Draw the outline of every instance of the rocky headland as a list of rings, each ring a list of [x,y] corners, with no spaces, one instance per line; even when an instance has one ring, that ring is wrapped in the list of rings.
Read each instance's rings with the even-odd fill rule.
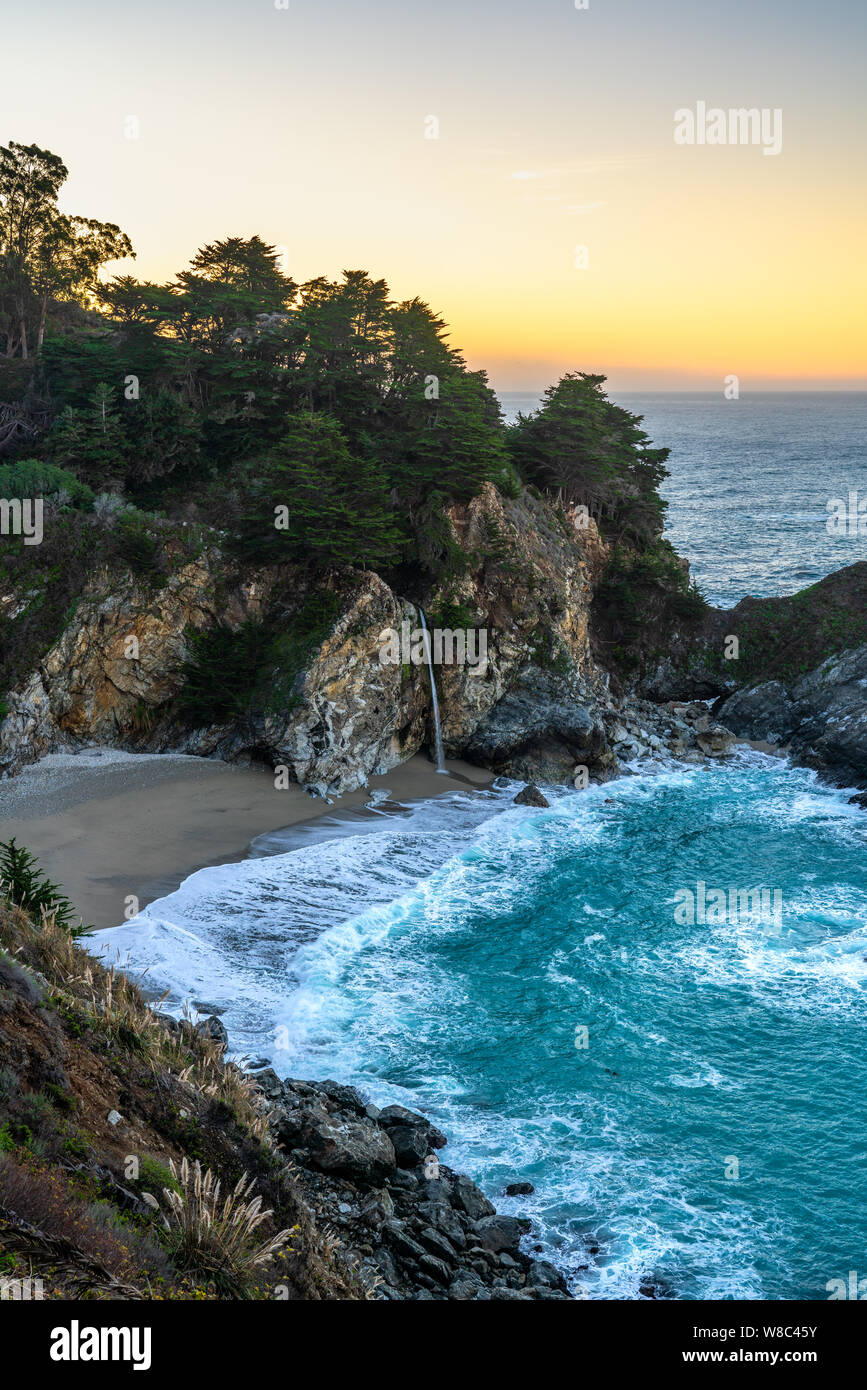
[[[739,737],[775,745],[798,763],[815,769],[824,780],[840,786],[867,787],[867,562],[858,562],[791,596],[775,599],[743,599],[733,610],[708,610],[699,624],[675,636],[667,652],[647,661],[638,687],[654,701],[676,698],[712,701],[712,716]]]

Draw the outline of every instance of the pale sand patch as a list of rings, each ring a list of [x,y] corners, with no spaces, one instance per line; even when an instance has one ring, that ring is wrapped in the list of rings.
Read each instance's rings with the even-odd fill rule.
[[[753,740],[744,737],[736,739],[736,745],[745,745],[756,751],[780,758],[782,759],[786,757],[786,750],[783,746],[771,743],[764,740]]]
[[[364,807],[375,790],[386,790],[399,802],[433,797],[446,791],[489,786],[493,779],[489,772],[459,761],[449,761],[449,775],[438,774],[426,756],[417,755],[384,776],[371,778],[369,787],[335,799],[330,805],[295,786],[277,791],[270,771],[239,768],[219,761],[173,755],[120,755],[106,749],[102,757],[90,749],[85,754],[47,758],[13,778],[0,782],[0,839],[14,838],[37,856],[43,869],[64,891],[87,924],[102,928],[119,925],[127,914],[125,900],[134,894],[140,907],[173,890],[185,877],[203,867],[243,859],[254,837],[348,808]]]

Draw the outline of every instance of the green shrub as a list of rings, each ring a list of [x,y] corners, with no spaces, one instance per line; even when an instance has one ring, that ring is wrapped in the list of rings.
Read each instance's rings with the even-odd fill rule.
[[[500,493],[508,499],[515,500],[519,498],[523,490],[523,483],[517,469],[511,461],[506,461],[501,470],[493,476],[493,480]]]
[[[249,619],[234,630],[223,625],[204,631],[187,631],[189,655],[182,669],[184,685],[178,696],[178,707],[196,725],[239,719],[255,711],[291,708],[297,698],[291,687],[313,653],[331,629],[339,611],[339,601],[331,591],[311,594],[282,630],[274,624]]]
[[[167,1188],[176,1192],[180,1192],[180,1185],[168,1166],[149,1156],[145,1155],[139,1159],[139,1173],[137,1178],[132,1180],[138,1188],[150,1191],[154,1196]]]
[[[297,695],[292,691],[295,681],[331,630],[339,615],[340,605],[336,595],[328,590],[311,594],[286,628],[275,637],[268,652],[268,659],[271,669],[262,672],[263,682],[262,696],[265,708],[287,710],[297,703]]]
[[[187,629],[188,656],[182,668],[184,684],[178,696],[178,707],[193,724],[202,725],[236,719],[245,714],[249,709],[256,676],[271,640],[260,621],[248,620],[234,630],[223,624],[204,631]]]
[[[74,936],[79,935],[82,929],[73,925],[75,916],[72,904],[39,868],[37,860],[26,848],[17,846],[14,838],[6,842],[0,841],[0,890],[9,902],[25,911],[34,921],[39,922],[43,912],[54,917],[57,924]]]
[[[127,564],[136,577],[151,583],[161,575],[160,555],[161,549],[159,539],[150,531],[146,514],[130,509],[119,516],[113,529],[113,550],[117,559]]]
[[[59,1110],[69,1113],[75,1110],[77,1106],[76,1100],[55,1083],[49,1082],[44,1085],[44,1093],[55,1107]]]
[[[680,589],[673,592],[670,596],[668,602],[669,610],[673,616],[689,620],[701,618],[707,610],[708,606],[707,600],[698,585],[693,582],[686,590]]]
[[[0,496],[8,498],[46,496],[64,494],[68,497],[70,505],[84,511],[92,510],[95,499],[93,491],[70,472],[55,465],[34,459],[24,459],[0,465]]]
[[[444,596],[439,606],[433,609],[428,616],[430,629],[437,628],[443,630],[466,630],[475,629],[477,624],[477,614],[465,604]]]

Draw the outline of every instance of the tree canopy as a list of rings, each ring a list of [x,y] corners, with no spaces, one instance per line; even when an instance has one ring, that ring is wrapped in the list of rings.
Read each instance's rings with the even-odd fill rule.
[[[609,401],[604,391],[605,376],[571,372],[546,391],[540,409],[528,416],[520,416],[510,433],[511,455],[520,474],[541,488],[559,492],[570,503],[581,505],[618,539],[646,542],[661,532],[665,505],[657,489],[667,474],[665,466],[670,450],[653,448],[641,425],[641,418]]]
[[[59,156],[36,145],[25,146],[14,142],[0,148],[0,326],[5,334],[5,357],[28,359],[32,348],[38,351],[44,339],[49,306],[54,303],[92,304],[97,292],[99,270],[106,263],[135,255],[129,239],[116,225],[60,212],[58,203],[59,192],[69,173]]]
[[[658,493],[667,451],[652,448],[638,418],[607,399],[602,376],[571,372],[547,391],[539,409],[507,428],[484,372],[470,370],[440,317],[422,299],[394,300],[386,282],[359,268],[297,284],[274,247],[261,238],[234,235],[205,243],[166,284],[137,279],[127,273],[101,279],[108,263],[134,255],[129,239],[116,225],[61,213],[57,203],[68,169],[53,152],[12,142],[0,150],[0,349],[0,456],[24,455],[63,472],[94,493],[108,490],[147,510],[194,506],[198,515],[227,532],[230,547],[254,560],[299,559],[316,568],[355,564],[384,567],[410,562],[429,570],[448,561],[443,511],[450,502],[471,498],[488,481],[512,497],[524,482],[587,507],[614,540],[642,546],[662,531],[663,504]],[[278,506],[286,507],[285,526],[273,524]]]

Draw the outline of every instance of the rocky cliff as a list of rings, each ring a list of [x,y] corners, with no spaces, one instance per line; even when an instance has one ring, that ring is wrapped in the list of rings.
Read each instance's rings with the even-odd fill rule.
[[[0,769],[9,775],[48,752],[93,742],[142,751],[178,751],[233,760],[263,760],[324,796],[358,787],[432,742],[431,686],[426,663],[407,658],[382,662],[384,634],[418,629],[418,598],[433,629],[469,631],[484,645],[484,661],[445,661],[436,667],[445,752],[524,780],[569,781],[582,771],[604,781],[626,761],[662,753],[694,759],[727,753],[733,739],[698,710],[615,693],[590,640],[593,599],[609,555],[594,524],[528,490],[508,499],[488,483],[478,496],[446,513],[454,555],[459,557],[436,587],[412,598],[374,572],[344,572],[329,579],[335,615],[296,670],[281,668],[279,657],[241,714],[192,723],[180,704],[191,633],[213,631],[219,623],[233,631],[266,618],[275,632],[290,630],[306,597],[304,574],[280,565],[235,580],[214,545],[169,574],[158,589],[124,570],[94,573],[61,634],[36,668],[8,694],[0,734]]]
[[[840,785],[867,787],[867,563],[863,561],[832,574],[807,589],[782,598],[744,599],[732,610],[711,609],[655,655],[635,683],[635,688],[653,701],[715,699],[714,716],[738,736],[783,746],[796,761],[818,770],[823,777]]]
[[[291,623],[293,574],[277,567],[228,585],[219,551],[211,549],[169,576],[158,592],[126,572],[95,573],[63,632],[33,672],[7,695],[8,712],[0,727],[0,768],[9,774],[48,752],[89,742],[157,752],[170,749],[237,760],[255,758],[289,768],[289,776],[323,794],[345,792],[408,757],[431,739],[431,692],[427,667],[410,660],[382,664],[383,632],[418,626],[417,606],[372,572],[334,578],[340,612],[280,700],[272,698],[227,721],[192,728],[177,706],[191,631],[211,629],[219,622],[235,629],[281,603]],[[431,623],[454,629],[460,624],[484,632],[487,651],[482,665],[440,665],[437,670],[446,750],[506,769],[517,767],[566,774],[581,760],[603,773],[613,763],[598,711],[606,705],[606,680],[589,653],[588,614],[594,576],[604,561],[604,549],[593,526],[581,531],[529,493],[509,502],[488,485],[480,496],[448,513],[455,543],[466,558],[462,567],[424,599]]]
[[[719,718],[738,735],[772,741],[786,747],[797,761],[817,769],[823,776],[839,785],[867,786],[867,644],[829,658],[808,675],[788,685],[776,680],[745,687],[720,703]]]

